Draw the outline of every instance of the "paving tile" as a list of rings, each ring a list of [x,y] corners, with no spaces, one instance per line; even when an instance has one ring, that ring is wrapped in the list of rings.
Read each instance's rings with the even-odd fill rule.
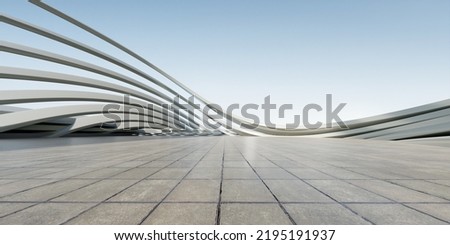
[[[0,186],[0,196],[4,196],[23,191],[32,188],[50,183],[55,181],[56,180],[38,179],[32,179],[28,180],[22,180],[6,184]]]
[[[166,161],[170,161],[170,160],[174,162],[178,160],[184,156],[184,155],[186,155],[181,152],[177,153],[176,153],[168,155],[159,159],[160,160]]]
[[[18,181],[15,179],[0,179],[0,187],[1,189],[1,185],[7,184],[13,182]],[[2,171],[1,169],[0,172]]]
[[[85,173],[93,171],[93,169],[91,168],[71,168],[55,173],[48,174],[39,176],[38,178],[43,178],[52,179],[50,178],[59,179],[64,179],[68,178],[77,177],[78,175],[85,174]]]
[[[259,179],[259,178],[251,168],[224,168],[223,173],[223,178],[226,179]]]
[[[68,222],[67,224],[92,225],[135,225],[139,224],[146,215],[153,209],[156,204],[144,204],[116,203],[104,203],[85,212]]]
[[[224,167],[227,168],[251,168],[245,160],[238,161],[232,160],[226,160],[224,163]]]
[[[273,162],[278,166],[284,168],[292,168],[301,167],[304,166],[300,163],[295,161],[289,160],[280,160],[274,159]],[[272,160],[270,157],[268,158]]]
[[[23,168],[15,167],[17,168],[2,169],[2,171],[0,171],[0,179],[2,178],[15,179],[21,179],[21,176],[19,176],[23,173],[31,172],[35,170],[31,168]],[[14,175],[18,175],[16,174],[20,175],[16,178],[14,176]]]
[[[148,177],[159,170],[161,168],[133,168],[135,169],[131,169],[119,174],[112,177],[110,178],[113,179],[132,179],[139,180]]]
[[[429,167],[415,167],[417,168],[410,167],[402,169],[401,175],[402,174],[410,177],[413,179],[447,179],[450,175],[450,173],[448,169],[435,168]]]
[[[362,174],[370,176],[374,178],[381,179],[401,179],[410,178],[406,176],[400,174],[394,173],[392,171],[385,169],[379,169],[375,168],[371,167],[373,168],[351,168],[351,170],[356,172]]]
[[[450,222],[450,204],[407,204],[405,205],[415,209],[431,215],[447,222]]]
[[[448,180],[427,180],[427,181],[442,185],[449,186],[450,186],[450,179]]]
[[[196,166],[199,167],[214,167],[221,168],[222,164],[222,160],[221,159],[219,160],[214,161],[210,160],[207,160],[203,159],[203,160],[199,162]]]
[[[211,225],[215,224],[217,204],[193,203],[163,203],[154,210],[154,212],[142,223],[145,225]]]
[[[400,185],[403,186],[432,195],[450,200],[450,186],[445,186],[437,184],[434,184],[426,181],[420,180],[390,180],[390,181]]]
[[[183,180],[173,191],[166,199],[167,202],[217,202],[219,195],[220,180]]]
[[[234,154],[230,154],[226,153],[224,158],[226,162],[229,161],[245,161],[245,160],[242,156],[242,155],[238,153]]]
[[[25,191],[15,194],[1,198],[0,199],[2,201],[19,201],[36,202],[40,202],[45,201],[66,193],[77,189],[90,184],[95,180],[80,180],[70,179],[68,180],[64,180],[54,183],[38,187]]]
[[[26,209],[16,213],[12,214],[0,219],[0,224],[7,225],[54,225],[61,224],[66,221],[93,206],[95,204],[79,203],[66,203],[62,204],[50,203],[43,203]]]
[[[145,167],[156,168],[162,168],[167,166],[171,164],[172,163],[174,162],[172,161],[167,161],[155,160],[157,161],[152,161],[140,166],[140,167],[147,168]]]
[[[186,179],[220,179],[221,177],[221,168],[213,167],[195,167],[186,177]]]
[[[272,195],[269,191],[260,180],[223,180],[222,193],[222,202],[276,202],[275,198]]]
[[[292,223],[284,212],[278,204],[221,204],[221,217],[220,222],[224,225],[291,225]]]
[[[264,156],[257,154],[255,149],[244,149],[240,148],[240,150],[245,159],[249,160],[250,161],[267,161],[267,160]]]
[[[209,153],[210,154],[205,155],[203,159],[201,160],[204,161],[211,161],[220,162],[220,163],[222,162],[223,154],[221,153],[217,154],[213,154]]]
[[[23,179],[37,177],[44,176],[48,176],[53,175],[62,171],[67,171],[67,169],[61,168],[34,168],[28,171],[29,170],[26,170],[21,172],[13,173],[8,174],[6,177],[10,178]]]
[[[352,185],[340,180],[305,180],[310,184],[318,189],[322,192],[330,196],[339,202],[389,202],[391,201],[379,195],[370,192],[356,186]]]
[[[308,168],[287,168],[286,170],[297,177],[301,179],[335,179],[335,177],[325,174],[317,170],[312,169]]]
[[[180,181],[176,180],[144,180],[134,185],[115,196],[108,201],[115,202],[158,202],[162,200],[176,185]]]
[[[166,168],[159,171],[148,177],[148,179],[181,179],[191,170],[188,168]]]
[[[360,174],[347,170],[341,168],[329,167],[330,168],[325,168],[319,169],[323,172],[330,175],[335,177],[339,179],[373,179],[373,177],[368,176],[361,174]]]
[[[440,225],[445,223],[434,218],[398,204],[349,204],[348,207],[370,220],[376,224],[383,225]]]
[[[195,160],[179,160],[167,166],[169,168],[190,168],[194,167],[197,163],[199,161]]]
[[[126,188],[136,182],[135,180],[103,180],[99,182],[63,195],[59,197],[52,200],[53,201],[81,202],[98,202],[103,201],[118,193]]]
[[[334,202],[333,200],[306,184],[299,180],[265,180],[266,183],[270,189],[275,195],[280,202]]]
[[[254,168],[279,168],[279,167],[270,161],[268,160],[249,160],[249,164]]]
[[[297,177],[284,170],[280,168],[255,168],[255,170],[260,177],[265,180],[274,179],[297,179]]]
[[[76,176],[73,178],[90,179],[100,179],[107,178],[125,171],[127,170],[123,168],[101,168],[103,169],[98,169],[91,172],[90,172]]]
[[[142,161],[143,160],[134,160],[130,161],[126,161],[120,164],[116,165],[114,165],[114,167],[123,168],[133,168],[142,166],[147,164],[151,161],[146,160]]]
[[[356,185],[376,193],[383,196],[399,202],[445,202],[446,200],[412,190],[380,180],[352,180],[348,181]]]
[[[341,205],[337,204],[284,204],[287,211],[295,221],[298,225],[358,225],[371,224],[358,215],[355,214]]]
[[[18,203],[16,202],[12,203],[8,203],[0,202],[0,217],[7,215],[20,210],[28,207],[34,205],[34,203],[28,203],[30,202],[24,203]]]

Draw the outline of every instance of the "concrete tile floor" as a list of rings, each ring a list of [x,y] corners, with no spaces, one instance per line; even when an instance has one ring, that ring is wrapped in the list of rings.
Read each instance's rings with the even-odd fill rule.
[[[16,150],[0,151],[0,224],[323,224],[450,224],[450,148],[433,145],[423,145],[411,143],[345,139],[226,137],[179,137],[157,138],[109,142],[107,136],[93,144],[44,144],[48,146]],[[2,144],[9,142],[2,139]]]

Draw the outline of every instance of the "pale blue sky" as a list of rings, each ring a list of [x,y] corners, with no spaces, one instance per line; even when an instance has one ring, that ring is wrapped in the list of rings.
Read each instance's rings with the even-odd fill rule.
[[[346,120],[379,114],[450,98],[450,1],[391,1],[366,1],[362,0],[332,1],[281,1],[241,0],[216,1],[212,0],[164,0],[106,1],[78,0],[74,1],[48,0],[49,4],[78,19],[130,48],[160,67],[209,100],[225,106],[232,103],[262,103],[265,96],[270,95],[276,104],[293,103],[299,114],[304,105],[311,103],[325,104],[325,94],[332,93],[336,103],[347,102],[340,118]],[[21,0],[0,0],[0,11],[90,44],[144,69],[142,65],[94,37],[49,14],[33,5]],[[0,39],[43,48],[51,47],[54,51],[113,67],[78,51],[0,23]],[[43,62],[38,62],[0,53],[0,65],[31,67],[54,70],[56,66]],[[49,85],[2,81],[2,89],[33,88],[45,88]],[[58,66],[57,70],[95,77],[88,73],[84,73]],[[67,88],[62,86],[52,86],[56,88]]]

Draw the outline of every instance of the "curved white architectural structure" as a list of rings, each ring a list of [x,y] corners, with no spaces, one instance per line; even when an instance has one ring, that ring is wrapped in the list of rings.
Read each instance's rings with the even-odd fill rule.
[[[443,101],[382,115],[346,122],[347,128],[338,127],[313,129],[278,129],[259,125],[255,127],[246,119],[227,114],[168,74],[139,55],[97,31],[38,0],[30,2],[93,35],[127,54],[166,79],[167,83],[159,80],[142,70],[118,58],[94,48],[89,45],[43,28],[9,16],[0,15],[0,21],[6,24],[43,37],[78,50],[132,73],[133,77],[99,65],[38,48],[21,45],[0,40],[0,51],[20,56],[44,61],[88,72],[105,79],[98,79],[62,73],[58,71],[47,71],[16,67],[10,67],[5,64],[0,64],[0,79],[16,80],[73,85],[96,90],[94,91],[50,90],[24,90],[0,91],[0,137],[58,137],[72,135],[106,135],[129,134],[213,135],[294,136],[378,139],[392,140],[450,135],[450,100]],[[68,105],[37,109],[22,109],[6,106],[24,103],[41,103],[44,102],[84,102],[77,105]],[[205,106],[223,116],[224,120],[217,120],[200,109]],[[203,118],[207,118],[221,125],[216,130],[204,126]],[[177,90],[199,99],[202,104],[199,108]],[[228,121],[241,126],[230,128]],[[117,105],[113,111],[105,103]],[[187,107],[198,108],[189,114]],[[130,96],[129,101],[124,101],[124,95]]]

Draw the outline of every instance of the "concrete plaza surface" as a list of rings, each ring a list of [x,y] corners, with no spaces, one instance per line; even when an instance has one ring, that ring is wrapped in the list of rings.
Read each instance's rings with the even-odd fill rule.
[[[323,225],[352,224],[450,224],[450,147],[416,143],[345,139],[331,139],[283,137],[224,137],[170,137],[164,138],[138,137],[134,140],[108,142],[108,136],[93,144],[71,144],[56,146],[43,141],[43,147],[0,151],[0,224],[274,224],[319,224]],[[0,144],[8,144],[8,140],[1,140]]]

